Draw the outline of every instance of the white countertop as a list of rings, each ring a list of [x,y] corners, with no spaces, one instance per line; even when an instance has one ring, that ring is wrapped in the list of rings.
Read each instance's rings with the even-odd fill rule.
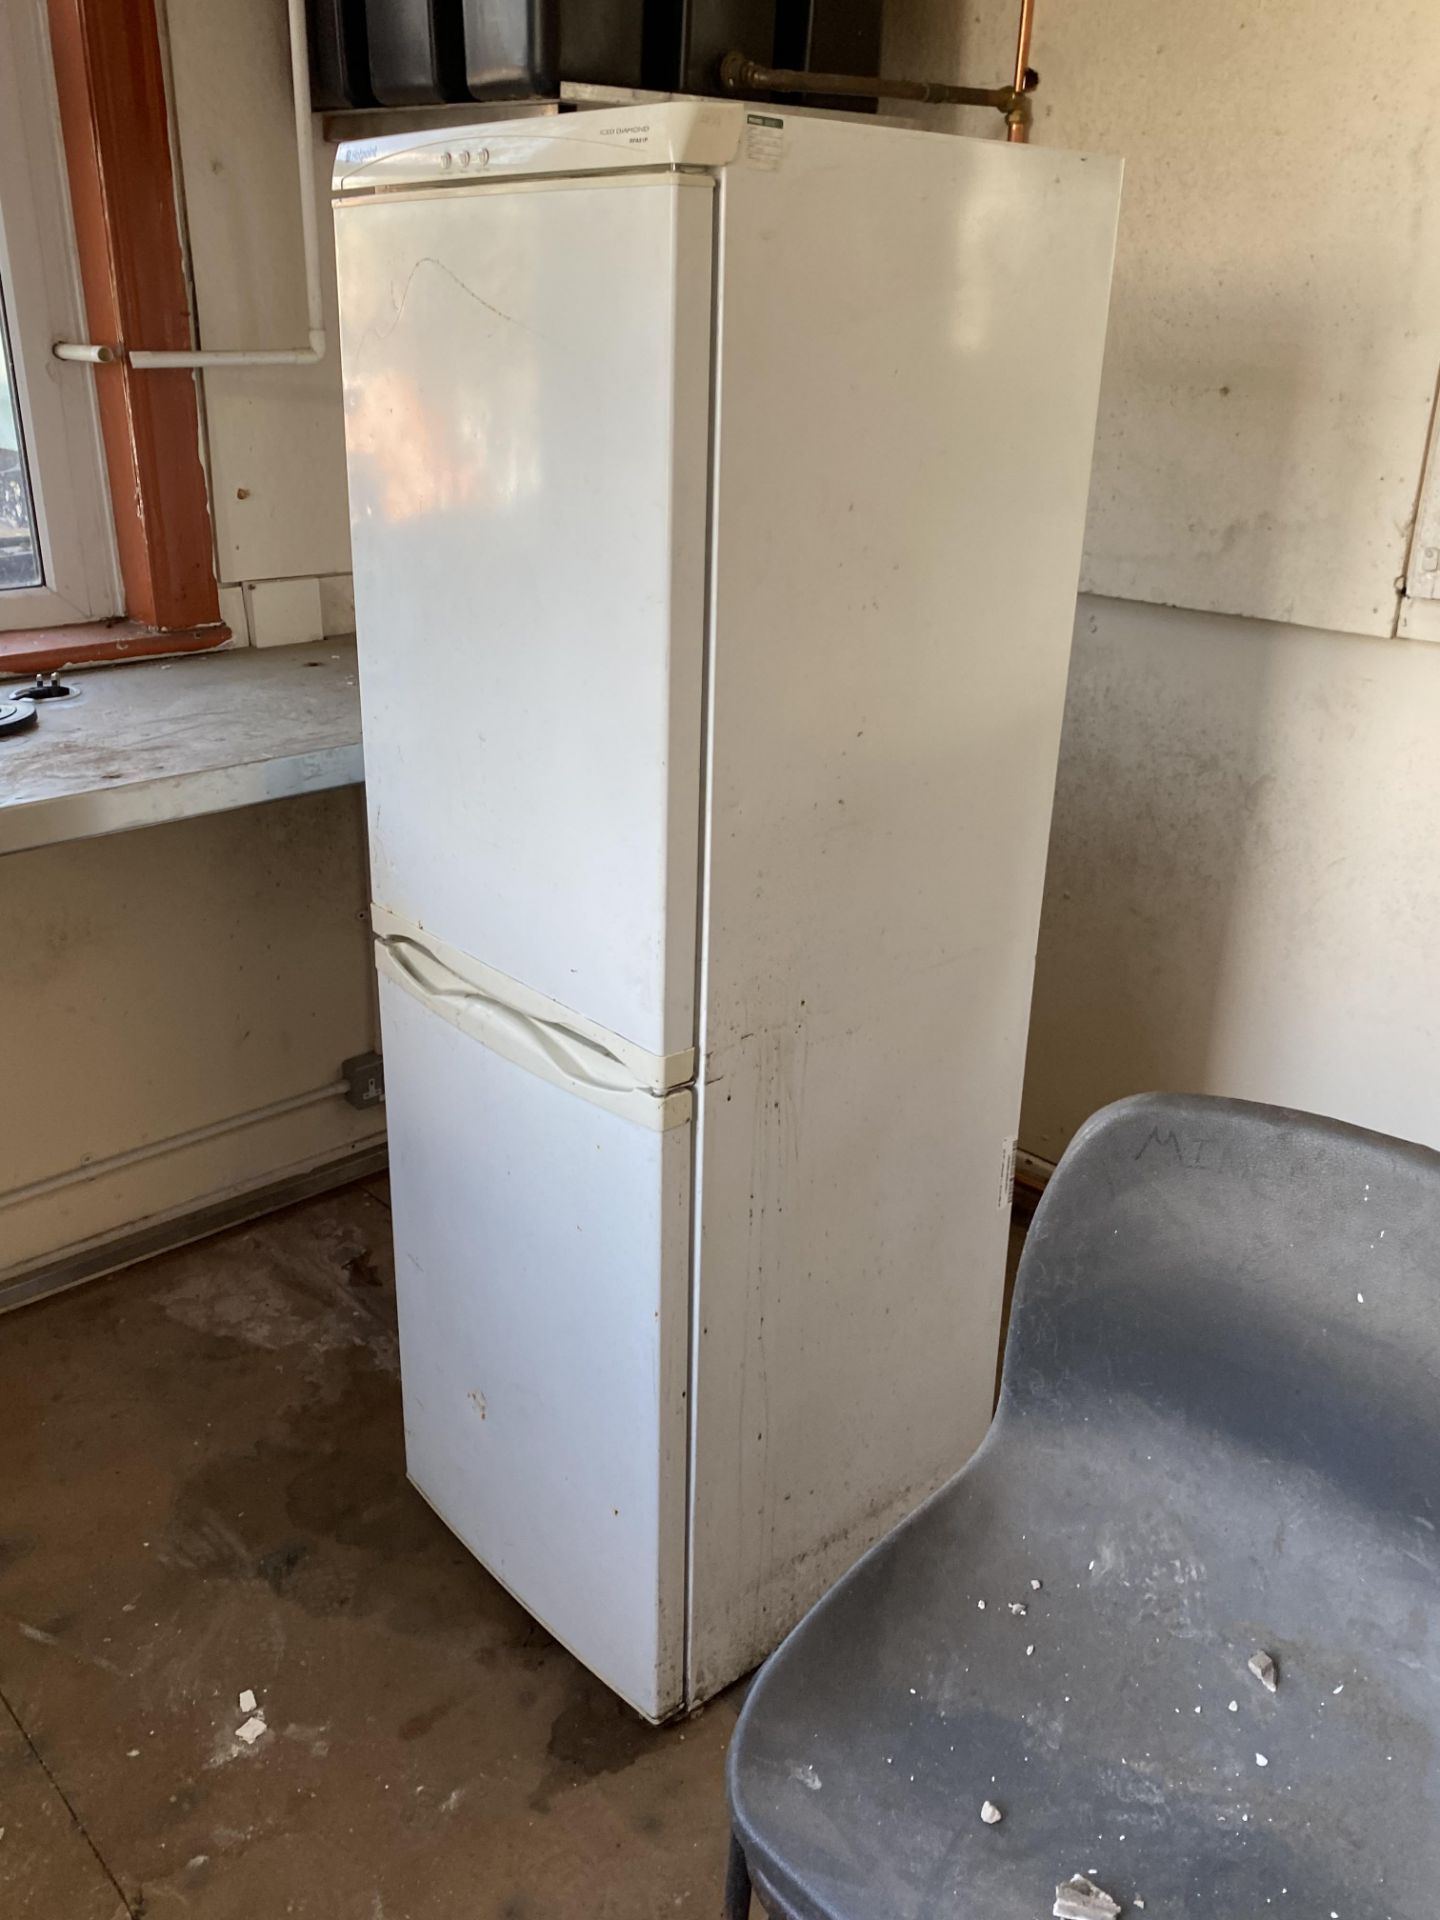
[[[36,727],[0,738],[0,855],[363,781],[354,640],[327,640],[317,645],[233,650],[152,662],[63,670],[61,679],[81,690],[73,698],[42,701]],[[24,676],[0,677],[0,697],[24,688]]]

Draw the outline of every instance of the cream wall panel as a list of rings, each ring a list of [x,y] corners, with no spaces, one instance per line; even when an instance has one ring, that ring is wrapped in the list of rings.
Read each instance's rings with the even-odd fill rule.
[[[265,647],[309,644],[321,641],[325,632],[320,581],[312,578],[259,581],[247,585],[244,590],[250,639],[254,647]]]
[[[1080,602],[1040,935],[1021,1137],[1022,1147],[1053,1161],[1091,1110],[1126,1093],[1152,1088],[1214,1092],[1311,1109],[1440,1148],[1440,866],[1436,853],[1440,798],[1440,649],[1099,600]]]
[[[342,1098],[196,1148],[182,1149],[14,1206],[7,1195],[72,1168],[253,1111],[337,1079],[342,1060],[376,1045],[368,938],[363,814],[360,793],[346,789],[10,856],[4,861],[7,911],[0,919],[0,999],[12,1028],[0,1121],[0,1272],[49,1252],[289,1171],[382,1130],[383,1115],[351,1108]]]
[[[167,0],[173,95],[200,343],[205,348],[297,347],[306,340],[306,305],[285,0]],[[329,205],[332,150],[320,142],[317,120],[315,152],[330,351],[318,366],[211,370],[202,375],[220,578],[241,581],[346,573],[350,569],[344,442]]]
[[[1042,74],[1035,139],[1052,145],[1124,155],[1126,175],[1083,583],[1098,593],[1370,634],[1391,634],[1440,357],[1440,9],[1430,0],[1311,0],[1303,7],[1228,0],[1161,6],[1154,0],[1038,0],[1033,61]],[[891,0],[886,66],[896,72],[994,83],[1010,73],[1017,0]],[[969,112],[951,119],[980,134],[999,134],[998,115]]]

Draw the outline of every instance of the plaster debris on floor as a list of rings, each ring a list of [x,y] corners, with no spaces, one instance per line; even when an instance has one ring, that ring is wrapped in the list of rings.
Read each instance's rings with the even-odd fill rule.
[[[986,1825],[997,1825],[1003,1818],[1002,1810],[992,1801],[987,1798],[983,1803],[980,1810],[980,1818]]]
[[[1249,1672],[1272,1694],[1278,1690],[1278,1667],[1274,1658],[1268,1651],[1258,1650],[1250,1658],[1247,1664]]]
[[[1055,1920],[1114,1920],[1121,1912],[1121,1904],[1084,1874],[1076,1874],[1056,1886],[1052,1913]]]

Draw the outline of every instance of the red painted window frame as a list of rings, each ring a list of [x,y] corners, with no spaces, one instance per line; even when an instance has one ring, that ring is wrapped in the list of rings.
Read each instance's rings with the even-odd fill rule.
[[[162,54],[154,0],[46,0],[79,263],[91,341],[156,349],[189,349],[193,335],[182,253]],[[93,369],[126,612],[124,620],[0,634],[0,663],[25,669],[215,648],[231,637],[220,616],[194,374],[183,370],[135,371],[124,357]]]

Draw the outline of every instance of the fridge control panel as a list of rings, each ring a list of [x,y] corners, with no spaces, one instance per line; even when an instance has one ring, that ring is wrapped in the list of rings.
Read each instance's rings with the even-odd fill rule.
[[[495,177],[598,174],[642,169],[715,168],[733,162],[739,150],[746,115],[739,104],[693,101],[512,119],[424,134],[408,133],[342,143],[338,151],[332,186],[337,196],[419,186],[454,185]]]

